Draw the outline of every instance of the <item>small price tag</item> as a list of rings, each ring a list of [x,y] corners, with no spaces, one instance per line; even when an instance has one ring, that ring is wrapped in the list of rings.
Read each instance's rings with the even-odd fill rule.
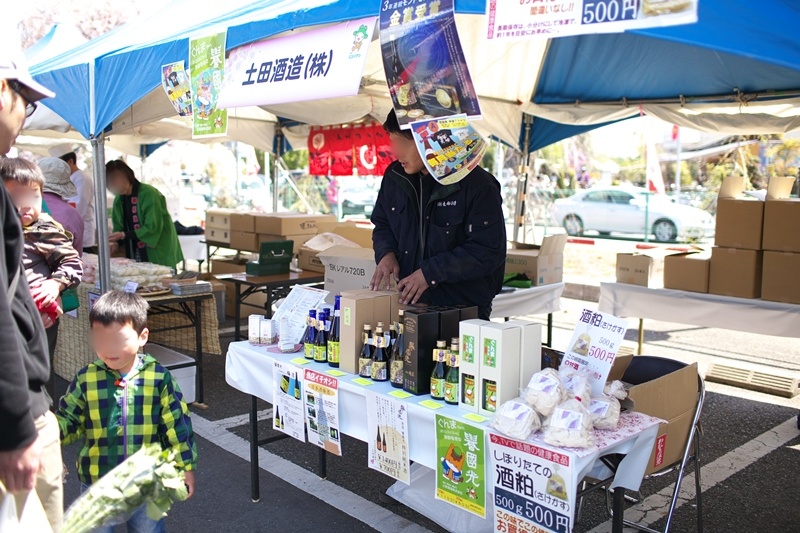
[[[299,365],[303,365],[307,364],[311,362],[311,360],[306,359],[303,357],[298,357],[291,360],[290,361],[291,363]]]
[[[402,399],[405,399],[413,396],[413,395],[405,391],[399,390],[394,390],[394,391],[387,393],[391,396]]]
[[[484,423],[487,419],[487,418],[473,413],[463,414],[463,418],[479,423]]]
[[[443,404],[433,400],[429,399],[420,402],[419,405],[423,406],[430,409],[435,410],[436,410],[441,408],[445,406]]]
[[[344,372],[339,370],[333,369],[331,370],[327,370],[326,373],[332,376],[339,377],[345,376],[348,375]]]
[[[127,281],[124,288],[124,292],[132,294],[136,292],[139,286],[140,285],[136,282],[131,281]]]
[[[361,377],[354,379],[353,382],[354,383],[364,386],[370,386],[374,384],[375,383],[371,380]]]

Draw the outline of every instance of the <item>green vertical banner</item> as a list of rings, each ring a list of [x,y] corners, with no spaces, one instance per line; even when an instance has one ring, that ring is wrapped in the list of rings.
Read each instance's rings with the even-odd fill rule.
[[[194,98],[193,129],[193,138],[220,136],[226,135],[227,131],[228,119],[226,110],[217,108],[217,103],[224,79],[226,40],[226,31],[217,34],[191,39],[189,45],[191,93]]]
[[[485,453],[485,435],[483,429],[442,415],[436,414],[436,441],[438,457],[436,483],[436,498],[447,502],[483,518],[486,514]]]

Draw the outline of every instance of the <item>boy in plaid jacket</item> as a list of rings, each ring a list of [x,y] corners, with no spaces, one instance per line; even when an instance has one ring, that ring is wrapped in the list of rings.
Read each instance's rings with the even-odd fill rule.
[[[169,372],[152,357],[138,352],[147,342],[149,333],[146,327],[148,304],[141,296],[112,290],[100,297],[90,311],[91,342],[100,359],[79,371],[59,404],[57,413],[63,445],[84,438],[77,465],[79,479],[87,488],[146,444],[159,442],[163,449],[175,449],[178,453],[178,469],[183,470],[190,497],[194,494],[197,452],[189,413],[179,388]],[[132,513],[127,523],[129,531],[158,533],[165,531],[163,519],[157,522],[149,519],[144,506]],[[113,531],[112,526],[98,531]]]

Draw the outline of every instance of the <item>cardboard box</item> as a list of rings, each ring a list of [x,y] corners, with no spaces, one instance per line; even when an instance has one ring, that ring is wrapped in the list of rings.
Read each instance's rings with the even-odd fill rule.
[[[724,180],[720,190],[716,216],[715,245],[719,247],[760,250],[762,246],[762,238],[764,211],[764,202],[752,197],[748,197],[743,194],[746,184],[746,177],[730,176]]]
[[[664,255],[634,253],[617,253],[616,278],[617,283],[631,284],[654,288],[658,288],[663,287]]]
[[[231,228],[231,224],[230,215],[235,212],[231,209],[219,208],[213,208],[206,211],[206,220],[205,225],[206,229],[210,228],[214,228],[230,230]]]
[[[340,370],[354,374],[358,374],[358,359],[363,343],[363,325],[370,324],[373,328],[373,332],[376,325],[374,318],[374,299],[366,294],[356,294],[344,293],[340,299],[341,317],[340,352]]]
[[[461,314],[459,309],[455,308],[436,308],[437,312],[439,312],[440,323],[439,328],[439,340],[445,340],[448,348],[450,347],[452,338],[459,338],[459,327]]]
[[[230,247],[235,250],[254,252],[258,252],[259,248],[259,244],[258,242],[257,235],[258,234],[232,230],[231,232]]]
[[[800,253],[800,234],[797,230],[800,226],[800,199],[789,197],[796,178],[786,177],[779,178],[775,177],[770,179],[764,210],[764,219],[762,244],[763,250]]]
[[[214,227],[210,227],[206,226],[205,231],[205,236],[208,241],[220,243],[225,244],[230,244],[231,234],[230,230],[221,228]]]
[[[235,212],[230,215],[230,227],[233,232],[238,232],[255,233],[255,215],[252,213],[241,213]]]
[[[515,243],[515,249],[507,251],[505,273],[522,273],[527,275],[535,286],[561,282],[563,278],[563,265],[564,251],[567,235],[562,234],[544,237],[541,246]]]
[[[345,238],[362,247],[372,249],[373,247],[372,235],[374,226],[370,224],[358,224],[354,222],[344,222],[338,223],[334,221],[322,221],[317,224],[318,233],[333,233]]]
[[[479,310],[477,306],[458,305],[454,306],[460,310],[460,321],[478,319]]]
[[[537,323],[520,320],[512,320],[506,323],[513,325],[519,326],[521,330],[520,353],[519,388],[521,389],[527,386],[533,374],[542,370],[542,325]]]
[[[680,460],[692,424],[698,396],[698,377],[697,364],[693,363],[679,370],[650,381],[632,386],[628,391],[629,397],[624,403],[630,409],[667,421],[660,425],[652,454],[648,463],[646,475],[658,471]],[[633,358],[632,356],[617,356],[609,379],[624,379],[624,372]]]
[[[318,224],[325,222],[335,222],[336,218],[334,215],[312,215],[296,213],[275,213],[271,214],[261,214],[255,218],[255,232],[260,234],[279,235],[308,235],[312,236],[318,233]]]
[[[319,252],[306,247],[300,247],[298,253],[298,265],[300,269],[309,271],[322,273],[325,272],[325,266],[322,261],[318,256]]]
[[[664,288],[703,293],[707,293],[709,288],[710,254],[706,252],[698,251],[665,256],[664,269]]]
[[[434,365],[433,358],[433,353],[439,333],[439,318],[438,313],[421,309],[414,309],[404,311],[404,334],[406,346],[404,352],[404,390],[415,395],[430,394],[430,380]]]
[[[330,291],[328,300],[331,304],[335,295],[344,291],[358,289],[369,289],[369,285],[376,268],[373,250],[363,248],[353,248],[342,246],[334,246],[317,255],[325,266],[325,290]]]
[[[518,325],[491,322],[481,325],[480,366],[480,385],[478,389],[478,413],[484,416],[491,417],[503,403],[519,395],[519,382],[521,329]]]
[[[762,258],[763,252],[759,251],[729,248],[713,247],[710,264],[709,287],[709,293],[719,295],[743,298],[760,298],[761,294],[762,270]]]
[[[258,234],[257,238],[259,243],[266,242],[291,241],[293,242],[293,253],[296,255],[302,246],[310,237],[307,235],[282,235],[262,234]]]
[[[765,300],[794,304],[800,304],[800,278],[798,274],[800,270],[800,253],[796,253],[765,251],[763,255],[763,268],[761,298]]]
[[[459,372],[460,382],[460,398],[459,407],[466,410],[477,413],[479,396],[478,390],[480,385],[480,366],[481,326],[489,322],[477,319],[472,319],[460,322],[460,354],[461,358]]]
[[[211,270],[212,274],[227,274],[244,273],[246,268],[246,264],[249,258],[245,259],[224,258],[216,259],[217,258],[211,260]]]

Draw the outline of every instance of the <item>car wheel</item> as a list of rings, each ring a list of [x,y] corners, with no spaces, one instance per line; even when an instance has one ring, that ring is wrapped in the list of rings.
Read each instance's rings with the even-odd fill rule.
[[[675,240],[677,236],[677,229],[674,223],[668,220],[661,219],[655,222],[653,226],[653,233],[658,242],[670,242]]]
[[[569,215],[564,218],[563,225],[568,235],[577,236],[583,234],[584,228],[582,220],[578,216],[574,215]]]

